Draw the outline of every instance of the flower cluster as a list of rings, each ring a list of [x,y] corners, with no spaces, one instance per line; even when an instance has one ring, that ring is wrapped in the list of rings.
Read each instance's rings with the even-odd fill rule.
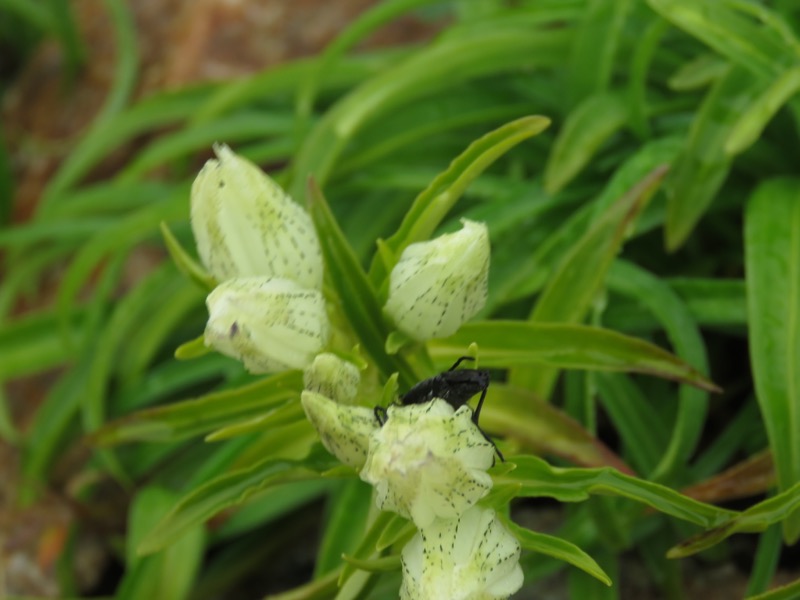
[[[240,360],[251,373],[265,373],[306,367],[325,346],[330,336],[330,326],[322,292],[323,264],[319,241],[310,216],[258,167],[235,154],[225,144],[214,147],[217,158],[207,162],[193,183],[191,194],[191,223],[201,261],[220,285],[207,297],[209,318],[205,332],[205,344],[224,354]]]
[[[433,599],[488,600],[508,597],[522,585],[518,542],[502,525],[493,511],[476,505],[493,486],[488,471],[494,461],[494,448],[473,422],[469,406],[456,410],[443,399],[407,406],[388,406],[384,422],[372,408],[356,405],[361,373],[355,365],[325,350],[332,333],[322,290],[323,264],[320,246],[310,215],[259,169],[224,146],[216,146],[217,159],[208,160],[192,187],[191,221],[201,261],[219,285],[207,297],[209,316],[204,336],[205,345],[239,360],[252,374],[304,369],[304,388],[300,400],[308,418],[319,433],[323,445],[343,463],[359,470],[361,478],[374,486],[377,506],[412,520],[419,532],[402,550],[403,578],[401,599]],[[407,338],[419,341],[450,335],[484,306],[487,290],[490,242],[485,224],[464,220],[462,230],[406,247],[390,275],[384,313]]]

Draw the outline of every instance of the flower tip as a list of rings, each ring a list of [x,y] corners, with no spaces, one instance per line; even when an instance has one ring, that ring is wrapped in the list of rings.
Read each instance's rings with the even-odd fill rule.
[[[378,427],[372,408],[339,404],[316,392],[304,390],[301,395],[301,403],[309,420],[318,432],[321,440],[326,449],[346,465],[360,470],[366,460],[371,432]]]

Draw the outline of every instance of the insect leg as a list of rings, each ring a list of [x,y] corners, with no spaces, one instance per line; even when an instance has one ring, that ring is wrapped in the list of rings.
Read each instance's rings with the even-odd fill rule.
[[[452,371],[454,370],[465,360],[473,361],[476,359],[473,357],[467,356],[463,356],[458,359],[448,371]]]
[[[485,386],[481,392],[481,396],[473,413],[472,420],[477,426],[481,409],[487,393],[487,389]]]
[[[380,406],[374,406],[374,414],[378,422],[381,427],[385,424],[388,418],[387,412],[385,407]]]

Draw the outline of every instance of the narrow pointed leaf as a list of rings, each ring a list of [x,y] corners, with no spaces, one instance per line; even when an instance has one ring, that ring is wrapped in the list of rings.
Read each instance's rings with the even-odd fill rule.
[[[794,179],[768,180],[761,184],[750,199],[747,207],[745,229],[747,289],[751,360],[757,395],[774,458],[780,489],[785,490],[800,480],[800,337],[800,180]],[[800,536],[800,511],[784,524],[784,535],[788,543],[794,543]]]
[[[742,67],[733,67],[715,85],[706,97],[692,124],[685,149],[679,157],[665,183],[668,196],[668,210],[665,233],[666,245],[669,250],[675,250],[683,244],[716,196],[727,176],[731,165],[731,158],[725,150],[725,145],[741,115],[766,89],[768,82],[758,78]]]
[[[466,323],[454,336],[428,342],[429,351],[438,365],[444,368],[465,353],[470,344],[475,343],[479,346],[480,366],[494,368],[519,367],[539,363],[558,368],[640,372],[686,383],[711,391],[719,391],[718,387],[681,359],[646,341],[597,327],[569,324],[535,323],[523,321],[495,321]]]
[[[505,525],[517,539],[524,550],[540,553],[568,563],[578,568],[607,585],[611,585],[612,581],[594,559],[577,546],[568,541],[558,537],[529,530],[501,517]]]
[[[666,172],[666,167],[662,166],[655,169],[611,206],[573,246],[554,272],[540,296],[530,317],[530,322],[543,323],[561,322],[566,323],[577,323],[581,321],[604,284],[606,273],[617,254],[630,227],[659,185]],[[530,389],[543,398],[548,397],[557,376],[556,369],[540,369],[515,370],[510,377],[511,383]]]
[[[670,549],[668,556],[673,559],[691,555],[711,547],[736,533],[753,533],[765,531],[771,524],[784,522],[800,509],[800,483],[798,483],[778,495],[761,502],[749,508],[739,515],[731,516],[712,530],[694,537]]]
[[[627,118],[627,103],[623,97],[613,93],[603,93],[587,97],[571,112],[559,133],[545,169],[545,190],[552,195],[567,185],[589,162],[607,139],[622,127]]]
[[[525,140],[540,133],[549,126],[550,120],[540,116],[528,116],[508,123],[474,141],[463,153],[453,160],[447,169],[432,180],[429,186],[418,195],[395,234],[383,242],[370,271],[370,276],[374,285],[379,286],[391,270],[404,249],[411,243],[427,240],[459,199],[471,182],[508,150]]]

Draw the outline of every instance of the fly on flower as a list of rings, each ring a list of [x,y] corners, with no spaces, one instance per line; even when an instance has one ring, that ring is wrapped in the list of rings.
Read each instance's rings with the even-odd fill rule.
[[[448,370],[416,384],[405,394],[400,397],[399,404],[403,405],[420,404],[439,398],[443,399],[455,409],[459,408],[464,405],[476,394],[481,394],[476,407],[473,412],[472,417],[473,422],[487,441],[493,445],[499,458],[504,462],[504,457],[492,440],[479,426],[479,416],[489,386],[490,378],[488,370],[482,369],[465,369],[457,370],[458,366],[465,360],[475,360],[468,356],[462,356]],[[385,407],[376,406],[374,411],[376,419],[381,426],[386,422],[387,414]]]

